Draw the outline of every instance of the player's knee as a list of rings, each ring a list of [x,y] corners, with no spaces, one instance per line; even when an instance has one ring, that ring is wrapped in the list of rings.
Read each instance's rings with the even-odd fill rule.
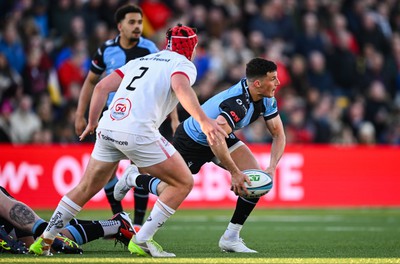
[[[186,194],[187,196],[190,193],[193,188],[194,185],[194,181],[192,175],[189,176],[191,177],[184,177],[181,182],[180,190]]]

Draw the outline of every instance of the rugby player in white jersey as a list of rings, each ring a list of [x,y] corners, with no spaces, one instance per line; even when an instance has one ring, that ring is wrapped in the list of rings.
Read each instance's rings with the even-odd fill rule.
[[[162,137],[158,128],[167,116],[179,102],[191,116],[201,124],[201,130],[206,134],[210,144],[217,145],[224,141],[227,134],[214,119],[208,118],[201,108],[196,95],[191,86],[195,81],[197,73],[195,66],[191,61],[194,56],[197,43],[197,36],[193,29],[179,24],[167,31],[166,38],[167,42],[166,49],[131,61],[103,79],[95,87],[90,106],[88,125],[80,138],[84,139],[86,135],[96,132],[96,142],[89,162],[80,183],[62,198],[42,236],[31,245],[30,251],[38,255],[48,255],[48,250],[57,234],[108,181],[120,160],[129,159],[134,162],[142,173],[148,173],[169,185],[159,197],[148,218],[140,230],[130,241],[128,249],[131,253],[141,256],[164,257],[175,257],[176,254],[165,252],[162,247],[152,239],[157,231],[176,210],[190,192],[193,186],[193,177],[182,157],[169,142]],[[117,91],[109,108],[98,121],[109,92]]]

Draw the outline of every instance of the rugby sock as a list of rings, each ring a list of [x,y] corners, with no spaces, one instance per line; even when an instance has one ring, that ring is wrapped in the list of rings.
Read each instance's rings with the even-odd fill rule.
[[[134,225],[143,225],[143,223],[146,212],[149,196],[149,192],[145,190],[139,188],[135,188],[134,193],[134,206],[135,204],[134,213],[134,222],[133,220]]]
[[[70,220],[76,216],[80,211],[81,207],[75,203],[70,199],[66,196],[63,196],[52,216],[47,227],[46,228],[42,236],[47,239],[54,240],[55,236],[68,224]]]
[[[227,228],[224,234],[224,237],[227,239],[231,240],[235,240],[239,239],[239,234],[243,226],[244,225],[229,223]]]
[[[259,198],[246,199],[242,197],[238,197],[235,210],[231,220],[230,222],[234,224],[238,224],[243,225],[247,218],[255,207],[257,203],[259,200]]]
[[[34,239],[35,239],[41,235],[44,231],[46,228],[48,224],[48,222],[47,222],[42,219],[38,219],[34,224],[32,228],[32,232]]]
[[[137,186],[136,190],[140,188],[144,190],[146,192],[148,192],[158,196],[157,189],[158,184],[162,181],[160,179],[147,175],[138,175],[136,179],[136,183],[134,184],[130,184],[128,181],[128,184]]]
[[[82,245],[86,243],[100,238],[105,236],[105,233],[101,224],[97,222],[97,223],[86,224],[70,225],[65,228],[70,232],[74,239],[74,241],[80,245]]]
[[[120,226],[121,226],[121,222],[117,220],[105,220],[101,221],[93,221],[89,223],[89,221],[84,224],[76,224],[67,226],[66,228],[71,234],[76,242],[80,245],[84,244],[97,239],[104,237],[111,236],[117,234]]]
[[[154,207],[146,221],[136,236],[136,239],[139,243],[147,241],[151,239],[157,231],[157,230],[161,228],[166,221],[167,221],[169,217],[175,213],[175,210],[174,210],[162,202],[158,199],[156,202]]]
[[[108,201],[111,207],[113,214],[115,214],[123,211],[122,204],[120,201],[115,200],[113,193],[114,192],[114,188],[118,180],[116,176],[114,176],[106,185],[104,188],[106,195]]]
[[[87,224],[90,224],[98,222],[99,221],[87,220],[83,220],[74,218],[70,220],[69,225]]]

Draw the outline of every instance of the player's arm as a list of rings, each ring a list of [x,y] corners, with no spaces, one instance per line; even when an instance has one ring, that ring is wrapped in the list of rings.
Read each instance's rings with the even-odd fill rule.
[[[216,121],[206,116],[200,105],[197,97],[195,93],[191,87],[189,80],[186,75],[177,73],[179,74],[174,74],[171,78],[171,85],[177,97],[181,104],[184,108],[195,120],[199,122],[202,130],[206,135],[209,141],[210,145],[219,144],[224,141],[226,141],[224,137],[228,137],[228,134],[218,125]]]
[[[242,193],[248,194],[247,189],[244,184],[245,180],[250,186],[251,183],[248,177],[240,171],[241,170],[237,167],[230,154],[225,139],[221,144],[215,145],[210,145],[210,147],[216,157],[220,160],[221,164],[225,169],[229,171],[232,177],[231,180],[231,190],[237,195],[244,194]],[[221,127],[228,134],[232,132],[232,128],[228,124],[227,120],[223,116],[219,115],[216,120]]]
[[[276,174],[275,173],[278,163],[282,156],[283,155],[286,143],[286,138],[282,121],[279,115],[278,115],[273,118],[265,121],[267,127],[272,137],[272,143],[270,157],[270,162],[269,166],[265,171],[271,175],[272,177]]]
[[[80,140],[83,140],[88,134],[92,134],[96,128],[98,124],[99,119],[110,92],[115,92],[118,88],[122,80],[122,75],[120,75],[120,71],[118,69],[103,79],[95,86],[91,101],[89,113],[88,124],[86,128],[80,137]]]
[[[80,92],[77,109],[75,116],[75,131],[78,136],[82,134],[87,125],[87,122],[85,116],[86,111],[93,93],[94,88],[98,81],[99,81],[100,75],[96,74],[91,71],[90,70],[86,78],[82,87],[82,89]]]

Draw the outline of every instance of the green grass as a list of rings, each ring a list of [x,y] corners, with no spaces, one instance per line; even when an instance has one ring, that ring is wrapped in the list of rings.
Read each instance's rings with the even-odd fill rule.
[[[7,254],[0,254],[0,263],[236,263],[240,264],[249,263],[400,263],[400,209],[355,209],[350,209],[256,209],[249,218],[241,233],[248,246],[258,251],[258,254],[236,254],[219,252],[218,241],[231,217],[232,210],[179,210],[156,235],[155,240],[161,244],[165,250],[176,253],[177,259],[154,259],[133,257],[127,250],[120,246],[114,247],[114,241],[100,239],[83,245],[84,255],[69,255],[59,254],[52,257],[37,257],[30,255],[18,256]],[[106,211],[82,211],[78,218],[87,219],[107,219],[110,213]],[[46,219],[50,218],[50,212],[38,211],[39,215]]]

